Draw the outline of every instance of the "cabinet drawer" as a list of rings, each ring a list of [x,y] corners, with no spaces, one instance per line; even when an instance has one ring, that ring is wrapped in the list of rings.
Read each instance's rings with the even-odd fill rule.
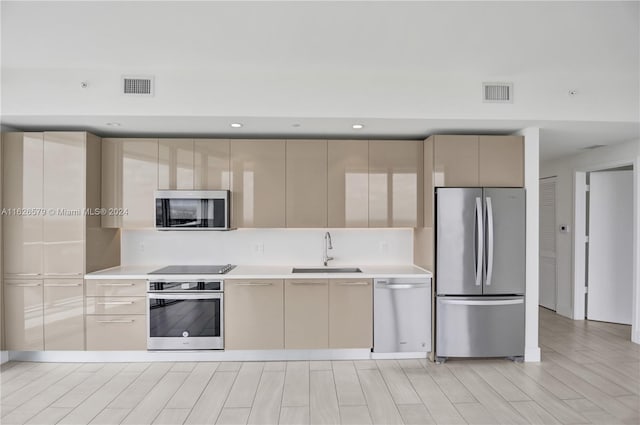
[[[97,350],[146,350],[147,344],[146,338],[147,336],[146,328],[147,324],[146,316],[142,315],[94,315],[92,316],[86,316],[86,343],[88,351]]]
[[[86,314],[91,315],[119,315],[123,314],[127,315],[136,314],[146,314],[146,297],[86,297]]]
[[[147,280],[122,280],[114,279],[112,280],[87,280],[86,285],[86,296],[146,296],[147,288]]]

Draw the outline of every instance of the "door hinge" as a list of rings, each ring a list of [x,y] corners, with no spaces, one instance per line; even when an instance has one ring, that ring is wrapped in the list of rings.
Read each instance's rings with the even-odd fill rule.
[[[587,294],[588,294],[588,286],[585,286],[584,289],[584,293]]]
[[[590,191],[590,185],[585,185],[585,191],[588,192]]]
[[[584,242],[587,243],[589,243],[589,237],[587,234],[584,238]]]

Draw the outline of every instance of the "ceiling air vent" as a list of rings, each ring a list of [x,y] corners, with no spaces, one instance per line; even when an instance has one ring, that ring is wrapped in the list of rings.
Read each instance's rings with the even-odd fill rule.
[[[154,90],[154,80],[152,76],[122,76],[122,86],[123,94],[129,95],[146,96],[153,96]]]
[[[483,83],[483,101],[491,103],[513,103],[513,83]]]

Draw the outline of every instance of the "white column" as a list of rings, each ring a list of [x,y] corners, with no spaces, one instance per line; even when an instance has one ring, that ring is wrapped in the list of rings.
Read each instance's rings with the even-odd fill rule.
[[[633,296],[634,304],[632,312],[632,328],[631,341],[640,345],[640,141],[638,141],[638,155],[634,162],[634,213],[633,215],[634,219],[633,230],[634,234],[633,243],[633,259],[634,257],[633,274],[634,283]]]
[[[516,134],[524,136],[525,183],[526,197],[526,262],[525,317],[525,362],[540,362],[540,350],[538,341],[539,319],[538,309],[539,299],[539,167],[539,145],[540,133],[539,128],[525,128]]]

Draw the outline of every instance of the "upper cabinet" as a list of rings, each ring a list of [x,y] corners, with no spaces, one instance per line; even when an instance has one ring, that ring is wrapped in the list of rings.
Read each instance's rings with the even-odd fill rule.
[[[72,276],[81,277],[84,273],[84,236],[85,216],[82,210],[86,206],[85,201],[86,133],[76,132],[44,132],[43,189],[43,206],[48,212],[44,217],[43,235],[44,251],[44,276]],[[48,211],[57,211],[53,215]]]
[[[328,156],[327,160],[328,168],[327,188],[328,194],[328,227],[334,228],[347,227],[369,227],[369,172],[368,168],[369,144],[368,140],[328,140]]]
[[[226,139],[196,139],[194,142],[195,178],[195,189],[202,190],[230,190],[230,142]]]
[[[43,167],[44,133],[4,133],[3,138],[3,207],[9,209],[34,209],[43,208]],[[32,215],[7,215],[3,216],[4,228],[3,248],[4,262],[4,276],[26,277],[30,276],[34,277],[42,274],[43,268],[43,215],[39,214]]]
[[[231,184],[233,213],[232,227],[263,227],[272,228],[285,227],[285,158],[286,144],[284,140],[234,140],[231,144],[230,166],[232,175]]]
[[[479,136],[479,178],[480,186],[493,187],[524,187],[524,141],[522,136]]]
[[[417,227],[422,225],[423,215],[422,195],[423,187],[423,141],[405,141],[392,140],[388,141],[369,141],[369,227]]]
[[[158,139],[158,190],[173,189],[194,190],[194,139]]]
[[[153,228],[155,215],[154,206],[154,192],[158,186],[158,174],[159,162],[158,139],[147,139],[135,138],[129,139],[114,138],[102,140],[102,206],[114,214],[102,215],[102,227],[143,228]]]
[[[439,187],[482,187],[486,186],[499,187],[524,187],[524,146],[523,138],[519,136],[474,136],[438,135],[432,137],[434,145],[434,186]]]
[[[327,227],[327,140],[286,140],[286,227]]]

